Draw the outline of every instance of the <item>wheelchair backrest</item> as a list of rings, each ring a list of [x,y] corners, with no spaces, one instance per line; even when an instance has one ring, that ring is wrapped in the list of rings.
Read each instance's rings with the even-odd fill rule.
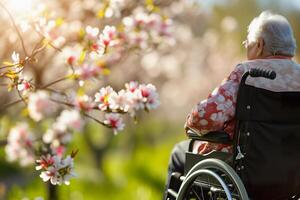
[[[292,196],[300,193],[300,92],[274,92],[248,85],[246,85],[245,80],[241,82],[237,98],[236,117],[237,123],[235,135],[235,148],[234,161],[236,170],[241,177],[249,194],[250,198],[257,200],[258,199],[288,199]]]

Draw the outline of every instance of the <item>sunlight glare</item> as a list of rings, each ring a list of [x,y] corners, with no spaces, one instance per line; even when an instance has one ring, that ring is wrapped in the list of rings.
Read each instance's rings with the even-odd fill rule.
[[[33,10],[34,4],[34,0],[7,0],[6,3],[7,6],[10,11],[14,16],[25,17],[26,15],[30,15],[30,14]]]

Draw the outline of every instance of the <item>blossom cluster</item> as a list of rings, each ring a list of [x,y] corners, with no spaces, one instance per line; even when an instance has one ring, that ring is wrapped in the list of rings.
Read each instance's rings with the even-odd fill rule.
[[[80,114],[78,110],[63,110],[59,116],[49,129],[46,132],[43,136],[43,141],[47,144],[51,144],[51,147],[56,149],[57,148],[68,143],[72,140],[72,131],[76,130],[80,132],[84,124],[84,120],[82,119]]]
[[[99,28],[90,26],[86,26],[82,34],[81,46],[76,46],[69,48],[64,49],[66,59],[66,63],[71,67],[74,74],[75,78],[81,80],[81,83],[92,78],[98,78],[102,75],[108,75],[109,71],[108,66],[113,64],[121,58],[121,53],[123,49],[120,38],[118,37],[118,33],[115,26],[106,25],[101,33]]]
[[[42,170],[40,176],[44,182],[50,181],[52,185],[59,185],[64,184],[69,185],[70,183],[69,179],[70,180],[71,178],[76,176],[76,175],[74,171],[74,162],[73,157],[69,155],[65,158],[63,159],[62,157],[55,155],[53,156],[49,154],[45,155],[43,155],[35,162],[37,163],[36,170]]]
[[[126,90],[123,89],[118,92],[114,91],[110,86],[100,89],[98,93],[95,94],[95,101],[98,105],[98,107],[101,111],[108,112],[116,112],[114,113],[110,113],[105,115],[105,119],[104,123],[113,129],[115,135],[119,131],[123,129],[125,125],[123,123],[120,113],[129,113],[133,118],[137,111],[143,109],[147,111],[158,107],[160,103],[158,97],[155,86],[151,84],[138,84],[138,82],[133,82],[125,84]]]
[[[66,40],[62,33],[61,24],[62,26],[62,20],[58,18],[58,19],[48,19],[44,17],[40,17],[35,23],[35,27],[36,31],[37,31],[45,37],[45,39],[49,40],[55,47],[59,47],[64,44]]]
[[[121,12],[124,7],[125,9],[126,4],[128,4],[130,0],[112,0],[104,2],[103,1],[102,7],[103,8],[99,10],[97,14],[99,18],[106,18],[119,17],[121,16]]]
[[[48,117],[55,112],[56,108],[55,104],[50,100],[50,97],[48,93],[44,91],[40,90],[40,91],[30,93],[28,99],[28,108],[29,116],[35,121],[39,121],[45,118],[46,117]]]
[[[142,109],[149,110],[157,108],[159,104],[158,94],[154,85],[150,84],[140,84],[137,82],[133,81],[125,84],[125,90],[123,89],[118,92],[114,91],[110,86],[100,89],[98,93],[95,94],[95,102],[98,103],[98,106],[101,111],[114,110],[112,111],[119,110],[126,112],[129,112],[133,117],[136,111]]]
[[[125,125],[123,117],[126,113],[135,118],[138,111],[148,111],[157,108],[160,104],[158,94],[154,85],[150,84],[141,84],[133,81],[125,84],[125,88],[118,91],[109,86],[103,87],[91,95],[86,90],[86,81],[98,80],[110,74],[114,66],[132,50],[141,50],[154,47],[161,43],[162,39],[171,37],[171,20],[157,12],[151,11],[138,6],[131,15],[122,16],[122,9],[125,9],[127,2],[132,0],[112,0],[100,2],[101,7],[96,16],[106,18],[120,17],[118,23],[104,24],[99,25],[91,22],[92,25],[82,23],[78,26],[73,26],[77,21],[66,17],[66,23],[62,18],[55,16],[45,8],[38,9],[32,21],[16,23],[18,36],[22,44],[23,52],[13,51],[10,62],[5,62],[0,75],[6,78],[9,91],[14,89],[18,92],[19,98],[17,102],[22,102],[27,105],[24,113],[38,128],[34,135],[29,128],[29,123],[18,124],[11,128],[8,134],[5,152],[9,161],[18,161],[22,166],[33,164],[35,160],[37,164],[36,170],[41,170],[40,176],[45,182],[50,181],[53,185],[69,184],[70,178],[75,177],[73,155],[65,156],[67,145],[72,140],[74,132],[81,132],[85,124],[85,116],[113,130],[114,134],[124,129]],[[44,77],[39,69],[35,70],[35,66],[37,66],[42,58],[37,55],[49,47],[53,48],[54,55],[48,56],[54,60],[45,60],[49,63],[64,63],[55,61],[56,51],[62,52],[67,68],[62,68],[64,77],[44,85],[46,81],[36,80],[38,76]],[[40,37],[37,43],[24,40],[21,36],[32,32]],[[73,83],[66,91],[51,86],[65,80]],[[95,117],[90,114],[92,110],[104,113]],[[28,44],[32,44],[31,53],[26,50]],[[33,77],[29,79],[25,71]],[[69,94],[76,94],[74,99]]]
[[[32,133],[31,133],[27,124],[25,123],[21,123],[11,129],[8,135],[7,140],[7,146],[6,144],[5,151],[7,156],[7,160],[12,162],[15,161],[19,161],[21,166],[26,166],[33,163],[34,161],[34,156],[33,145],[34,137]]]
[[[148,48],[152,44],[156,44],[160,43],[163,39],[171,37],[172,33],[171,27],[172,23],[171,19],[168,18],[156,13],[150,13],[150,14],[146,12],[142,9],[136,9],[132,15],[123,18],[122,22],[123,22],[126,41],[131,45],[143,49]]]
[[[94,101],[87,95],[77,97],[71,105],[73,109],[66,109],[60,112],[60,114],[48,129],[42,136],[42,140],[45,145],[49,145],[49,151],[56,156],[44,155],[37,162],[39,163],[38,170],[42,169],[46,170],[41,173],[41,178],[45,181],[50,180],[52,184],[68,183],[69,178],[73,176],[73,160],[69,156],[65,159],[61,159],[65,151],[65,145],[71,141],[73,131],[81,131],[84,125],[84,120],[81,115],[94,109],[101,111],[105,113],[103,123],[105,125],[113,130],[115,134],[124,129],[125,125],[123,121],[122,115],[128,113],[133,117],[139,109],[148,111],[157,108],[160,104],[155,86],[151,84],[140,84],[137,82],[132,81],[125,84],[125,88],[117,92],[110,86],[101,88],[95,95]],[[20,160],[21,165],[33,164],[35,157],[35,148],[33,145],[33,135],[29,130],[27,124],[21,124],[11,129],[8,138],[8,143],[6,147],[7,160],[14,161]],[[40,121],[57,111],[60,107],[56,106],[47,91],[40,90],[35,92],[30,92],[28,96],[28,115],[35,121]]]
[[[48,144],[51,144],[56,147],[69,142],[72,138],[70,131],[75,130],[80,131],[83,125],[83,121],[79,112],[88,112],[94,109],[109,113],[105,115],[104,124],[113,129],[115,133],[123,129],[124,125],[121,118],[121,114],[129,113],[133,118],[138,110],[144,110],[148,111],[152,109],[156,109],[160,103],[158,94],[154,85],[150,84],[141,84],[133,81],[125,84],[125,88],[117,92],[111,87],[109,86],[101,88],[95,95],[94,101],[87,95],[78,96],[71,105],[75,108],[72,110],[64,110],[43,136],[43,141]],[[37,91],[37,92],[29,94],[28,103],[28,108],[29,116],[35,121],[39,121],[48,116],[57,110],[57,106],[52,102],[47,92],[43,91]]]

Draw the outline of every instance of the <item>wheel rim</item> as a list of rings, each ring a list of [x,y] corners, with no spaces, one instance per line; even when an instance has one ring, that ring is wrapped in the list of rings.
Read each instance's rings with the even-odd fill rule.
[[[249,200],[246,190],[242,182],[239,177],[236,173],[229,165],[222,161],[217,159],[213,159],[209,158],[211,159],[206,159],[198,163],[190,170],[186,176],[186,180],[196,171],[200,169],[207,169],[211,171],[213,170],[211,169],[217,170],[225,174],[227,178],[228,178],[230,183],[232,183],[238,194],[237,196],[240,197],[237,199],[245,200]],[[180,188],[177,199],[179,200],[183,200],[184,193],[186,193],[187,187],[189,185],[183,183]]]
[[[178,195],[178,199],[183,199],[185,194],[187,190],[191,185],[196,179],[197,178],[203,175],[207,175],[211,176],[217,180],[221,185],[224,190],[225,195],[228,200],[232,200],[232,198],[229,190],[226,184],[218,174],[210,170],[206,169],[200,169],[194,172],[188,177],[184,180],[183,185],[185,185],[185,187],[179,191]],[[203,198],[196,197],[199,199],[203,199],[204,200],[204,196],[203,191],[201,186],[201,188],[202,194],[198,194]],[[212,188],[214,188],[215,187],[211,187],[210,189],[212,192]],[[212,199],[216,199],[214,198],[209,198]]]

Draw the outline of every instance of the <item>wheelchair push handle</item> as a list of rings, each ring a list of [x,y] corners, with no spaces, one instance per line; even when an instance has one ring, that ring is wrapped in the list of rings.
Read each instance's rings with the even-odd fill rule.
[[[267,78],[273,80],[276,78],[276,72],[272,70],[265,70],[257,68],[253,68],[249,70],[249,75],[252,77],[262,77]]]

